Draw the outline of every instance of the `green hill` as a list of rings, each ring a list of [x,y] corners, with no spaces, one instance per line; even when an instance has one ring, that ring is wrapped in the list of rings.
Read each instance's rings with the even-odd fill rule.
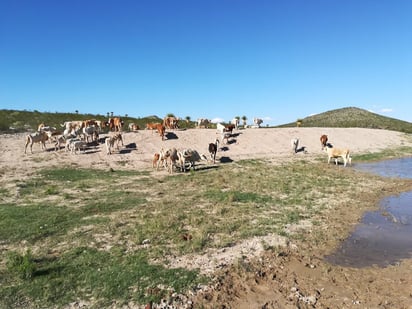
[[[412,123],[392,118],[379,115],[365,110],[353,107],[348,107],[329,111],[301,119],[300,127],[358,127],[365,128],[386,129],[408,133],[412,133]],[[95,119],[104,121],[108,120],[108,116],[96,114],[60,113],[54,113],[33,111],[3,110],[0,110],[0,133],[9,133],[18,132],[35,131],[40,123],[44,123],[50,126],[58,127],[66,121],[77,120]],[[127,128],[129,123],[135,123],[141,128],[145,128],[146,123],[151,122],[160,122],[163,120],[156,115],[139,118],[121,116]],[[191,128],[195,127],[195,122],[191,121],[179,121],[180,128]],[[298,123],[294,122],[278,126],[276,127],[296,127]]]
[[[300,127],[356,127],[363,128],[384,129],[398,131],[408,133],[412,133],[412,123],[376,114],[360,108],[352,107],[343,108],[329,111],[304,118],[299,120],[301,121]],[[297,127],[297,121],[279,126],[277,127]]]

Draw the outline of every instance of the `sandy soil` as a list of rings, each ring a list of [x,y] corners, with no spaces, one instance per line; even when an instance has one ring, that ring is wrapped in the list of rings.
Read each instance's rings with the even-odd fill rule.
[[[283,243],[284,250],[276,253],[263,253],[257,240],[253,239],[243,246],[217,253],[226,256],[219,259],[237,258],[246,251],[253,252],[256,259],[252,266],[256,271],[246,274],[231,270],[227,266],[217,277],[215,285],[208,290],[203,290],[193,299],[205,308],[412,308],[412,260],[406,260],[398,265],[385,268],[365,268],[360,270],[329,265],[323,261],[322,254],[330,248],[313,244],[305,246],[303,243],[299,248]],[[213,142],[219,136],[213,128],[167,131],[167,139],[162,141],[156,132],[144,130],[124,133],[124,146],[108,156],[103,143],[89,146],[84,153],[72,154],[63,150],[54,151],[54,145],[47,143],[47,151],[43,151],[39,145],[34,145],[32,155],[28,146],[28,153],[24,154],[25,134],[0,135],[0,173],[2,186],[14,178],[25,178],[37,168],[67,165],[108,169],[152,169],[153,154],[163,148],[191,148],[208,155],[208,144]],[[313,160],[326,155],[322,152],[319,137],[323,134],[328,134],[329,142],[336,147],[349,148],[352,153],[352,163],[356,164],[356,155],[404,145],[412,147],[412,138],[405,134],[392,131],[355,128],[344,129],[338,128],[284,128],[280,129],[264,128],[248,129],[235,131],[228,143],[220,143],[217,158],[217,165],[249,158],[264,158],[276,163],[299,159]],[[216,270],[216,265],[207,264],[204,257],[198,257],[199,261],[195,266],[205,265],[203,269],[205,273]],[[291,147],[291,138],[299,138],[299,152],[293,155]],[[356,220],[350,210],[341,217]],[[167,171],[154,171],[164,175]],[[279,243],[285,240],[275,239]],[[329,233],[336,233],[332,228]]]
[[[122,169],[139,169],[150,168],[153,154],[163,148],[170,148],[174,147],[178,149],[191,148],[195,149],[200,153],[208,154],[208,144],[213,142],[219,136],[214,129],[190,129],[170,131],[166,134],[167,139],[162,141],[156,132],[144,130],[124,133],[124,147],[110,156],[106,155],[104,144],[97,144],[88,148],[85,153],[75,155],[61,150],[55,153],[53,144],[47,143],[47,152],[42,151],[39,144],[33,145],[33,154],[30,154],[30,145],[24,155],[25,134],[9,135],[2,135],[0,139],[0,167],[7,167],[12,170],[20,170],[24,171],[44,166],[70,164],[87,167]],[[220,143],[220,149],[217,155],[217,161],[228,162],[250,158],[267,158],[278,161],[291,160],[291,138],[299,138],[300,151],[296,156],[308,158],[318,157],[322,154],[319,138],[321,134],[328,134],[329,142],[336,147],[345,147],[351,150],[353,159],[356,163],[356,154],[368,152],[372,152],[394,146],[407,145],[411,144],[411,139],[404,134],[392,131],[354,128],[343,129],[339,128],[283,128],[279,129],[265,128],[249,129],[235,131],[228,143]],[[99,137],[104,138],[104,134]]]

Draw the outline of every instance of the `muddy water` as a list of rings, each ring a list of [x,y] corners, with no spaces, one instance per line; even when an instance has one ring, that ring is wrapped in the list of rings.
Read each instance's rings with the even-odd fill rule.
[[[381,201],[379,210],[365,213],[360,224],[356,227],[354,231],[341,245],[335,253],[325,257],[327,261],[333,264],[360,268],[375,265],[381,267],[397,264],[403,259],[412,258],[412,191],[393,196],[389,196]],[[388,177],[412,178],[412,158],[402,158],[404,159],[390,160],[376,163],[358,164],[355,168]]]

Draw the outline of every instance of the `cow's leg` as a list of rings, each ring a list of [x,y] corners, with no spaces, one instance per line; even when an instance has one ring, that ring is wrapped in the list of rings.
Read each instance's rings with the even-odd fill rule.
[[[27,139],[25,146],[25,150],[24,153],[26,154],[28,144],[31,142]]]

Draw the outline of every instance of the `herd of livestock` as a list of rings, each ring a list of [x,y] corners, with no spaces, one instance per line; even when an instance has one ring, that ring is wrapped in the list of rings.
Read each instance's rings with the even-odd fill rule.
[[[51,141],[54,145],[56,152],[63,146],[66,151],[76,154],[76,153],[86,149],[90,143],[104,143],[107,155],[112,154],[113,148],[119,149],[120,144],[124,147],[123,138],[124,123],[120,117],[114,117],[105,122],[96,120],[74,121],[68,121],[61,125],[61,129],[40,124],[37,131],[26,136],[25,151],[26,154],[29,144],[31,153],[33,144],[38,143],[41,145],[42,149],[46,149],[46,141]],[[191,149],[179,150],[175,148],[167,149],[162,149],[158,152],[154,154],[152,163],[154,168],[158,169],[161,167],[172,173],[174,168],[179,168],[182,172],[195,167],[195,163],[202,160],[215,162],[218,149],[219,142],[226,143],[232,135],[234,130],[238,128],[238,122],[236,118],[228,125],[224,125],[220,123],[216,124],[217,131],[221,138],[216,138],[215,143],[210,143],[208,148],[210,157],[200,154],[195,150]],[[351,163],[350,151],[347,149],[338,149],[329,144],[327,135],[322,135],[320,138],[322,149],[328,154],[328,164],[333,158],[338,165],[338,159],[342,157],[344,166]],[[178,118],[172,117],[165,117],[162,123],[147,123],[145,129],[157,131],[162,140],[164,140],[166,129],[178,129]],[[299,139],[295,138],[291,140],[292,152],[298,152]],[[209,123],[208,119],[198,119],[197,127],[203,127],[207,128]],[[140,129],[136,124],[132,123],[128,125],[131,132]],[[109,134],[103,139],[99,139],[99,134],[107,129]]]

